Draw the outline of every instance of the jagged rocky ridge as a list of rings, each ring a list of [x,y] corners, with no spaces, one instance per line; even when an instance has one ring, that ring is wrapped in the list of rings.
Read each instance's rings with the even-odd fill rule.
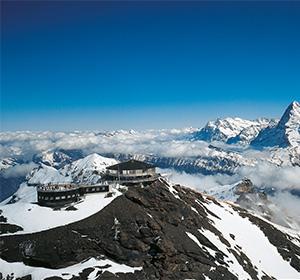
[[[150,154],[110,154],[107,156],[111,156],[120,160],[127,160],[131,158],[134,158],[138,160],[150,162],[158,167],[163,168],[172,168],[178,171],[181,171],[189,173],[199,173],[204,175],[221,174],[225,174],[232,175],[238,167],[245,166],[252,166],[257,162],[254,160],[245,158],[236,152],[232,151],[227,151],[223,149],[216,147],[212,145],[209,145],[207,154],[202,156],[184,157],[171,157],[161,156]]]
[[[68,225],[30,234],[2,236],[0,256],[6,267],[14,267],[13,262],[23,262],[33,270],[42,267],[57,269],[77,264],[91,257],[106,259],[129,266],[142,268],[130,273],[114,273],[106,271],[110,265],[103,267],[90,266],[74,276],[52,271],[52,280],[65,279],[163,279],[261,279],[300,278],[300,238],[298,234],[280,229],[260,218],[252,215],[245,210],[236,206],[220,202],[215,199],[178,185],[172,186],[160,179],[148,187],[134,187],[115,199],[101,211],[80,221]],[[95,278],[87,278],[92,274]]]

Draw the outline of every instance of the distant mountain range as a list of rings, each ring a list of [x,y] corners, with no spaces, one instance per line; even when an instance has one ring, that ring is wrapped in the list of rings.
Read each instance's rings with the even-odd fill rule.
[[[0,133],[0,143],[8,156],[0,157],[0,181],[4,186],[0,194],[0,199],[6,198],[16,190],[20,182],[24,179],[28,172],[24,165],[32,162],[37,165],[41,165],[41,172],[50,173],[49,178],[59,170],[65,174],[75,177],[68,168],[76,164],[74,161],[81,159],[92,152],[100,154],[104,156],[121,160],[133,157],[137,159],[149,161],[161,168],[173,168],[179,172],[196,173],[207,175],[218,174],[234,175],[239,168],[256,166],[259,162],[265,162],[277,166],[300,166],[300,134],[299,130],[300,122],[300,104],[295,101],[290,104],[279,120],[267,119],[263,118],[252,121],[235,118],[226,118],[208,122],[206,126],[201,129],[187,128],[189,129],[154,130],[141,132],[130,130],[131,131],[93,132],[55,133],[47,132],[43,133],[31,132]]]
[[[238,143],[247,144],[251,142],[257,136],[260,131],[276,121],[263,118],[251,121],[238,118],[226,118],[222,119],[218,119],[215,121],[209,121],[204,128],[197,132],[193,136],[195,140],[212,141],[220,141],[225,142],[230,144],[234,143]]]
[[[278,193],[292,195],[294,200],[283,200],[288,206],[291,201],[299,206],[300,136],[300,106],[298,102],[292,102],[279,120],[260,119],[251,121],[234,118],[228,118],[211,121],[202,129],[189,128],[168,130],[95,132],[74,132],[70,133],[32,132],[0,133],[0,142],[4,154],[0,160],[0,182],[1,186],[0,221],[1,225],[0,280],[9,274],[11,279],[41,279],[94,279],[136,279],[140,280],[160,279],[201,279],[198,275],[205,275],[204,279],[268,279],[295,278],[300,275],[300,222],[296,206],[291,206],[292,214],[273,201],[273,197]],[[122,190],[114,188],[111,195],[93,194],[70,209],[52,209],[37,205],[35,184],[60,183],[79,183],[94,184],[100,181],[107,167],[127,158],[133,158],[150,162],[161,168],[161,172],[178,172],[183,176],[201,176],[198,188],[202,194],[162,178],[156,181],[148,188],[136,187]],[[219,185],[207,187],[213,179],[218,179]]]
[[[221,141],[230,144],[238,143],[243,144],[249,144],[255,147],[281,147],[300,146],[300,103],[295,101],[288,106],[280,120],[262,118],[253,121],[245,120],[238,118],[232,118],[218,119],[215,121],[208,122],[204,128],[194,133],[193,139],[207,141]]]

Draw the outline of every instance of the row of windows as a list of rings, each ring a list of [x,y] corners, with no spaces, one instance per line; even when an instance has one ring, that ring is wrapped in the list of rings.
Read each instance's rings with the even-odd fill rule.
[[[51,197],[45,196],[38,196],[38,199],[41,200],[62,200],[67,198],[68,199],[72,198],[77,197],[80,195],[78,194],[71,194],[73,195],[55,196],[57,197],[49,196]]]
[[[119,173],[125,175],[136,174],[140,174],[152,172],[156,172],[155,171],[154,169],[142,170],[144,169],[139,169],[135,170],[120,170]],[[118,174],[118,171],[116,170],[110,170],[109,173],[112,174]]]
[[[70,195],[66,195],[60,196],[53,197],[55,196],[45,196],[39,195],[38,198],[40,200],[62,200],[67,198],[68,199],[80,196],[79,194],[74,194]],[[107,186],[100,186],[102,187],[86,188],[86,192],[104,191],[107,190]]]
[[[102,190],[106,190],[107,187],[105,186],[100,186],[102,187],[90,188],[86,188],[86,192],[93,192]]]
[[[136,174],[143,174],[148,172],[141,169],[137,169],[139,170],[124,170],[120,173],[125,175]]]

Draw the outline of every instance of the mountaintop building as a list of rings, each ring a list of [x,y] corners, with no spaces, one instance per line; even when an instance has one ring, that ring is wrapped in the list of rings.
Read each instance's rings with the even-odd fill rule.
[[[156,168],[154,165],[141,161],[133,159],[128,160],[128,161],[113,165],[105,168],[107,171],[106,176],[108,180],[116,181],[122,184],[127,185],[131,185],[141,183],[149,183],[153,181],[158,178],[158,174],[156,172]]]
[[[142,185],[147,185],[156,180],[160,175],[156,173],[156,167],[152,164],[132,159],[131,160],[106,167],[106,173],[101,176],[101,181],[97,184],[93,185],[85,184],[64,184],[66,183],[58,184],[51,184],[37,185],[37,196],[39,205],[51,207],[61,207],[75,203],[81,200],[87,194],[103,192],[110,192],[111,186],[115,184],[119,184],[127,186]]]

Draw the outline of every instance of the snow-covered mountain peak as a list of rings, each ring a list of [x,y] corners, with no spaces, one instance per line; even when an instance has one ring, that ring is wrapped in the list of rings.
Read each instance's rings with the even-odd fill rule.
[[[77,160],[71,163],[66,165],[61,169],[61,173],[65,176],[71,176],[74,182],[87,183],[96,183],[100,180],[101,176],[105,171],[106,167],[118,163],[115,159],[103,157],[98,154],[94,153],[89,155],[82,159]]]
[[[231,143],[231,139],[235,139],[232,142],[246,142],[252,139],[257,135],[260,130],[268,125],[270,121],[269,119],[262,118],[255,120],[247,120],[236,117],[234,118],[229,117],[223,119],[219,118],[214,121],[209,121],[204,128],[194,134],[194,139],[198,140],[211,141],[221,141],[226,142],[228,141]],[[241,137],[238,136],[241,134]]]
[[[300,102],[294,101],[288,106],[277,125],[268,127],[262,130],[258,135],[251,143],[254,146],[269,147],[273,146],[286,147],[290,146],[297,147],[300,143]]]
[[[91,154],[82,159],[77,160],[66,166],[67,168],[70,166],[72,166],[74,170],[78,170],[87,169],[102,171],[104,167],[117,163],[115,159],[108,158],[98,155],[100,154],[94,153],[92,154]]]
[[[243,119],[237,117],[233,118],[232,117],[228,117],[223,119],[219,118],[215,121],[212,121],[208,122],[208,125],[214,127],[218,127],[223,130],[228,129],[233,130],[231,131],[236,131],[236,130],[240,131],[240,130],[253,124],[253,121],[251,121]]]
[[[38,167],[32,170],[32,172],[27,176],[28,184],[32,184],[37,185],[35,184],[62,183],[67,183],[71,182],[71,177],[65,176],[61,174],[58,170],[53,167],[40,163],[42,164]]]
[[[83,158],[66,165],[59,169],[57,169],[51,166],[41,163],[39,167],[34,169],[27,177],[28,184],[37,184],[60,183],[85,183],[92,184],[96,183],[100,180],[102,175],[105,171],[106,167],[117,163],[116,159],[106,158],[94,153]]]
[[[298,125],[299,127],[300,121],[300,103],[296,101],[295,101],[291,103],[287,108],[279,122],[278,126],[283,127],[283,126],[288,127]]]
[[[293,101],[291,104],[293,108],[294,108],[299,111],[300,109],[300,102],[296,101]]]

